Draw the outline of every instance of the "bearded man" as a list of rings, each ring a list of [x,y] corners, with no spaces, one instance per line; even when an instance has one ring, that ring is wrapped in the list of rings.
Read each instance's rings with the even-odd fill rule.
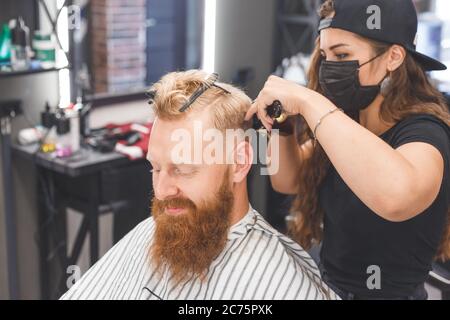
[[[169,73],[151,88],[155,120],[149,141],[148,158],[151,164],[154,194],[152,202],[152,217],[142,222],[99,260],[61,299],[193,299],[336,299],[335,294],[322,282],[316,265],[310,256],[296,243],[271,227],[249,203],[247,188],[247,176],[253,162],[253,150],[246,136],[236,135],[231,139],[223,139],[223,144],[208,153],[215,161],[204,162],[207,146],[186,145],[186,141],[197,141],[199,139],[186,139],[180,147],[179,136],[195,137],[200,124],[203,129],[222,134],[227,130],[245,130],[249,128],[244,119],[252,101],[240,90],[230,85],[216,82],[216,78],[209,76],[202,71],[192,70],[185,72]],[[179,155],[182,149],[189,154],[200,150],[202,154]]]

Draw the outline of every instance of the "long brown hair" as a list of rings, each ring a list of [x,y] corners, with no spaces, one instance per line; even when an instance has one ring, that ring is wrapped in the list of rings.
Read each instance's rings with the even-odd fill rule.
[[[424,71],[411,55],[407,54],[404,63],[396,70],[390,74],[391,79],[389,87],[393,88],[385,94],[380,113],[380,118],[387,123],[396,123],[414,114],[431,114],[450,126],[450,115],[442,94],[432,86]],[[321,185],[331,165],[330,161],[320,144],[315,144],[312,155],[302,162],[298,175],[299,185],[297,195],[292,208],[293,222],[290,226],[290,235],[306,249],[310,248],[313,243],[322,241],[323,210],[320,206],[318,196]],[[320,39],[317,38],[308,75],[309,81],[308,87],[322,94],[318,78],[321,57],[320,50]],[[438,253],[437,257],[443,260],[450,259],[450,209],[447,215],[446,229]],[[311,139],[312,133],[304,119],[300,118],[298,125],[297,139],[299,146]],[[334,13],[334,0],[328,0],[322,5],[319,14],[322,19]],[[367,39],[363,39],[370,43],[375,53],[379,54],[388,50],[391,45]]]

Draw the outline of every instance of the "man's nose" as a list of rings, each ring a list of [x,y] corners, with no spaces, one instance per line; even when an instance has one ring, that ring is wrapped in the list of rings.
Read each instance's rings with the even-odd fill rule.
[[[156,198],[160,200],[162,200],[170,198],[176,196],[179,192],[179,190],[175,183],[171,177],[165,174],[160,174],[157,181],[154,186],[154,190]]]

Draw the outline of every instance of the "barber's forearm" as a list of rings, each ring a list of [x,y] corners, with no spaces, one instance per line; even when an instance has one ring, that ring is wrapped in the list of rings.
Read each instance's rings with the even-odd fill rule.
[[[318,140],[336,169],[342,178],[353,192],[371,209],[384,218],[391,219],[393,215],[406,199],[406,195],[413,182],[414,171],[412,165],[399,153],[378,137],[341,112],[336,112],[324,118],[317,130],[317,136]],[[302,114],[313,131],[320,117],[336,107],[325,98],[316,105],[302,110]]]
[[[277,169],[273,171],[270,171],[270,178],[272,186],[277,192],[288,194],[296,194],[297,190],[297,178],[301,160],[299,154],[296,140],[294,135],[289,136],[278,136],[278,151],[276,156],[274,152],[274,135],[270,140],[269,145],[268,156],[270,160],[271,168]]]

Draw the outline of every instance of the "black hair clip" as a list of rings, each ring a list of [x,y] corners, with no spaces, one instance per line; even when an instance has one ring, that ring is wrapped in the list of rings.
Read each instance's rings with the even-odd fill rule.
[[[150,90],[146,92],[145,91],[145,95],[149,98],[148,104],[150,105],[153,104],[155,96],[156,96],[156,90]]]
[[[185,112],[202,94],[206,91],[213,86],[218,88],[222,90],[227,94],[231,94],[231,92],[220,86],[215,83],[218,79],[218,74],[216,73],[212,73],[206,80],[205,84],[204,84],[199,88],[195,91],[185,104],[178,110],[181,112]]]

